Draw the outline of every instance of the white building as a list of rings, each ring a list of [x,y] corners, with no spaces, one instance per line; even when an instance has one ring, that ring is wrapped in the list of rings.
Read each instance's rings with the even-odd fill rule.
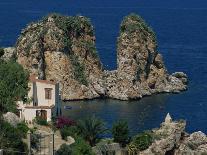
[[[31,76],[28,84],[30,89],[28,93],[28,98],[32,100],[28,103],[26,104],[23,104],[22,100],[21,102],[18,102],[18,106],[19,114],[20,118],[24,119],[26,122],[31,123],[36,117],[40,117],[45,120],[50,121],[53,116],[56,116],[61,115],[60,101],[61,101],[59,93],[59,84],[56,83],[51,81],[37,79],[35,76]]]

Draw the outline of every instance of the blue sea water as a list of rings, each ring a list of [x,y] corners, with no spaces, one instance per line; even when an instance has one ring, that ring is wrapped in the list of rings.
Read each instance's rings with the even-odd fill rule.
[[[155,95],[151,97],[147,97],[138,101],[120,101],[108,99],[104,100],[99,100],[71,102],[66,104],[73,106],[73,110],[63,111],[63,114],[77,119],[83,117],[88,114],[95,114],[105,120],[110,127],[113,122],[119,119],[124,119],[128,120],[130,128],[133,134],[140,131],[156,127],[158,127],[168,112],[176,119],[182,118],[187,120],[187,131],[192,132],[197,130],[201,130],[207,134],[207,0],[155,0],[104,0],[66,0],[56,1],[46,0],[42,1],[36,0],[0,0],[0,46],[10,46],[14,45],[16,40],[22,29],[29,23],[33,21],[38,20],[42,17],[52,12],[56,12],[68,15],[72,15],[81,14],[90,18],[96,30],[97,48],[102,61],[106,69],[116,69],[116,42],[119,31],[119,26],[121,21],[124,16],[132,12],[138,13],[149,23],[156,33],[159,44],[159,51],[163,54],[165,62],[169,72],[182,71],[187,73],[190,81],[188,91],[178,94],[167,94]]]

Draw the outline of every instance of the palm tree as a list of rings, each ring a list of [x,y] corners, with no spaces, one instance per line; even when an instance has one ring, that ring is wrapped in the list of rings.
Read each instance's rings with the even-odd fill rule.
[[[79,121],[78,121],[77,125],[79,132],[80,135],[92,146],[94,146],[100,139],[100,135],[106,133],[107,129],[105,128],[105,124],[101,119],[97,118],[94,116],[90,117],[86,117],[86,118]]]

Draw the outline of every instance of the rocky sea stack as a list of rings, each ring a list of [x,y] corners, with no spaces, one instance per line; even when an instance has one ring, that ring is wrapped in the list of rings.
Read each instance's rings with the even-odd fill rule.
[[[121,24],[120,36],[118,37],[117,54],[118,70],[110,71],[104,71],[96,50],[94,30],[92,24],[88,18],[81,16],[64,16],[56,14],[52,14],[35,23],[30,24],[27,28],[23,30],[16,44],[17,61],[32,74],[36,75],[41,79],[45,79],[59,82],[63,100],[91,99],[101,97],[109,97],[122,100],[136,99],[156,93],[173,92],[179,92],[187,89],[187,78],[186,74],[179,72],[169,75],[163,63],[162,56],[158,53],[156,39],[154,33],[139,16],[132,14],[124,18],[123,22]]]

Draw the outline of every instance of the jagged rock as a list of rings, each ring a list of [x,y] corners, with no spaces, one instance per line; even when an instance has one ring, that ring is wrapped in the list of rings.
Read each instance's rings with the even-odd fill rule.
[[[14,47],[6,47],[8,48],[4,48],[4,55],[0,58],[6,61],[8,61],[12,59],[13,58],[15,58],[16,52]]]
[[[172,121],[172,119],[168,113],[165,120],[166,121],[162,123],[160,128],[152,130],[155,139],[153,143],[149,146],[149,148],[139,153],[141,155],[158,155],[156,154],[163,155],[168,155],[166,154],[175,155],[201,155],[207,153],[207,136],[203,133],[199,131],[200,132],[195,132],[189,135],[189,134],[185,132],[185,130],[186,122],[182,120],[178,121]]]
[[[163,123],[168,124],[172,122],[172,119],[169,113],[168,113],[165,119],[165,122]]]
[[[4,121],[8,122],[10,124],[15,127],[18,126],[16,125],[22,122],[22,121],[17,115],[11,112],[7,112],[7,113],[3,115],[3,117]]]
[[[169,92],[177,93],[187,89],[187,76],[181,72],[177,72],[171,75],[169,75],[162,59],[162,55],[158,53],[156,39],[154,33],[139,16],[133,14],[125,17],[121,25],[121,29],[117,47],[117,69],[113,71],[103,71],[102,65],[96,52],[94,31],[92,26],[88,19],[82,16],[69,17],[53,14],[36,23],[30,24],[27,28],[23,30],[16,44],[17,60],[26,69],[32,74],[36,74],[41,79],[45,79],[59,82],[63,100],[90,99],[101,97],[103,96],[122,100],[137,99],[151,94]]]
[[[124,100],[140,98],[144,96],[153,94],[155,93],[172,92],[176,93],[187,89],[186,82],[187,84],[187,77],[184,73],[180,72],[175,73],[172,75],[168,74],[163,61],[161,54],[158,53],[156,40],[154,32],[152,31],[140,17],[134,14],[128,15],[130,16],[125,17],[121,25],[120,35],[118,39],[117,60],[117,70],[112,72],[107,72],[106,77],[107,95],[110,97],[119,99]]]
[[[21,35],[18,40],[16,46],[18,62],[23,65],[24,68],[30,71],[31,74],[36,74],[41,79],[53,80],[60,83],[60,86],[63,100],[90,99],[98,97],[105,93],[102,85],[102,66],[96,53],[95,43],[95,39],[93,27],[88,19],[82,16],[68,17],[55,14],[52,14],[38,22],[30,24],[27,28],[22,31]]]

